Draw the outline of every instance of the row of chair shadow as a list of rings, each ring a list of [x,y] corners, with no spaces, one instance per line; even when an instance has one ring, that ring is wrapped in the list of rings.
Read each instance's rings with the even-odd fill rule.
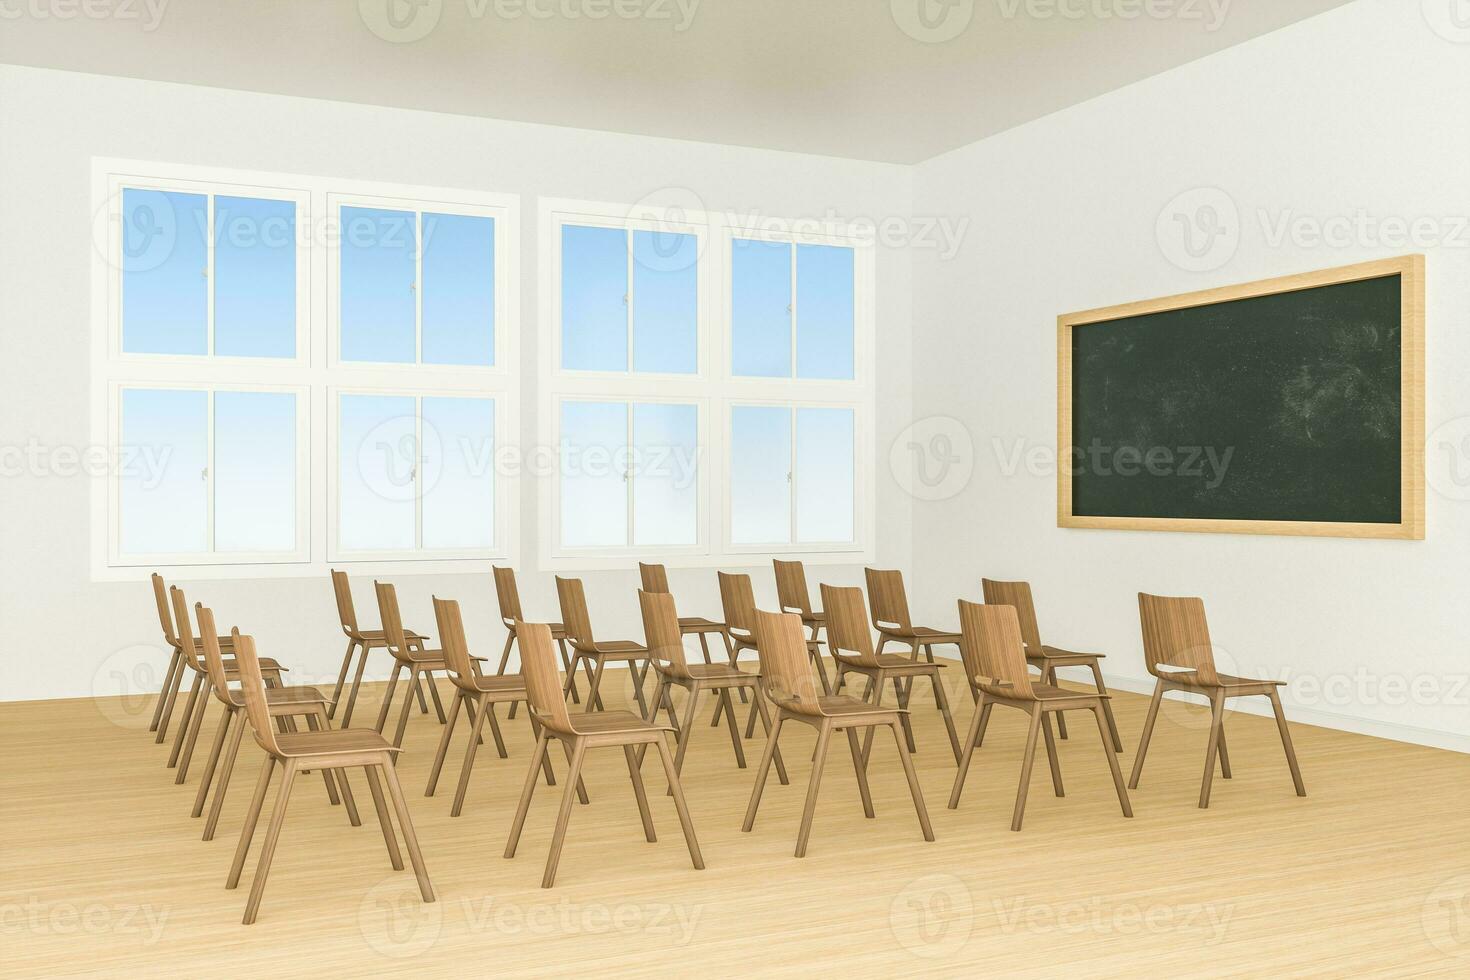
[[[815,728],[816,747],[794,854],[806,854],[825,759],[834,735],[845,735],[866,817],[875,817],[867,776],[875,730],[890,729],[925,840],[935,838],[910,754],[916,750],[908,704],[916,678],[930,685],[958,768],[947,805],[956,810],[971,763],[996,705],[1026,712],[1029,726],[1010,829],[1020,831],[1039,736],[1044,743],[1056,796],[1065,795],[1054,737],[1067,738],[1065,712],[1093,714],[1123,815],[1133,815],[1116,756],[1123,746],[1096,654],[1064,650],[1042,643],[1028,583],[982,580],[983,603],[958,600],[959,631],[914,625],[899,571],[866,569],[870,613],[861,588],[820,585],[821,609],[813,608],[801,562],[774,561],[780,612],[757,610],[749,574],[717,573],[724,618],[679,617],[663,565],[640,564],[643,641],[597,639],[580,579],[556,577],[562,622],[527,621],[512,568],[493,568],[499,611],[508,634],[493,674],[469,651],[458,601],[433,598],[439,646],[404,625],[393,585],[375,582],[380,628],[361,627],[345,572],[330,573],[346,648],[331,697],[312,686],[287,686],[279,662],[257,655],[253,638],[236,630],[220,636],[211,608],[195,604],[196,638],[183,592],[152,575],[158,617],[173,654],[149,729],[164,743],[177,699],[192,678],[167,761],[184,784],[208,702],[219,701],[223,714],[194,800],[193,817],[209,806],[202,839],[213,839],[245,728],[266,755],[225,886],[237,887],[270,785],[279,766],[279,789],[254,876],[243,922],[255,921],[295,776],[320,771],[331,805],[343,805],[353,826],[362,824],[345,773],[363,768],[393,868],[404,868],[389,809],[390,801],[426,903],[434,896],[395,767],[415,700],[424,714],[432,703],[443,728],[424,795],[434,796],[460,713],[470,726],[450,813],[460,816],[486,723],[500,758],[508,757],[495,708],[505,704],[512,719],[523,701],[535,745],[504,853],[513,858],[538,780],[555,786],[549,743],[560,742],[568,766],[542,885],[553,885],[574,801],[589,803],[581,768],[590,748],[622,747],[648,841],[656,838],[641,771],[649,746],[659,755],[695,868],[705,866],[680,781],[701,694],[717,698],[711,725],[726,724],[739,768],[747,767],[735,702],[750,705],[743,737],[751,738],[758,719],[767,736],[742,828],[752,830],[771,767],[789,784],[778,742],[787,722]],[[1201,599],[1138,594],[1146,665],[1157,681],[1127,787],[1136,789],[1163,695],[1170,690],[1203,695],[1212,709],[1199,806],[1207,808],[1216,765],[1231,778],[1223,711],[1228,698],[1261,695],[1270,699],[1297,795],[1306,793],[1277,691],[1282,682],[1237,677],[1216,670]],[[956,732],[933,646],[956,644],[975,710],[963,741]],[[374,649],[390,654],[394,666],[373,728],[350,728],[367,661]],[[602,688],[607,665],[627,666],[640,712],[605,709]],[[1056,671],[1073,666],[1091,669],[1094,690],[1059,686]],[[698,638],[704,662],[688,660],[683,637]],[[446,675],[453,693],[447,713],[434,679]],[[398,690],[403,691],[391,739],[387,728]],[[742,667],[738,657],[755,650],[759,669]],[[518,646],[522,671],[508,673],[510,654]],[[681,716],[672,699],[675,687],[687,692]],[[858,678],[867,682],[860,697],[843,691]],[[821,656],[824,642],[837,673],[830,677]],[[724,657],[712,655],[709,636],[719,638]],[[650,671],[656,680],[651,699],[644,690]],[[908,648],[905,654],[884,653],[889,643]]]

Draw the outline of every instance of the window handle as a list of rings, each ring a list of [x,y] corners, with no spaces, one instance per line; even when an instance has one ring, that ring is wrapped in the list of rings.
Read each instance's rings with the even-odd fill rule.
[[[786,479],[788,483],[792,483],[793,475],[789,470],[786,475]]]
[[[409,285],[409,290],[412,292],[416,291],[416,283],[412,282]]]
[[[793,311],[793,307],[790,303],[786,307],[786,312],[790,315]]]
[[[629,301],[629,297],[627,293],[622,294],[622,301],[624,305],[627,305]]]
[[[202,481],[207,481],[209,471],[207,466],[203,468],[202,467],[200,477]]]

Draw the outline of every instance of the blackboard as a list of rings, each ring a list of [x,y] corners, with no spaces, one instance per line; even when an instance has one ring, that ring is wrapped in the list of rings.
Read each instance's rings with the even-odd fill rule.
[[[1063,526],[1422,537],[1422,259],[1415,256],[1065,316],[1059,319],[1059,448],[1059,521]]]

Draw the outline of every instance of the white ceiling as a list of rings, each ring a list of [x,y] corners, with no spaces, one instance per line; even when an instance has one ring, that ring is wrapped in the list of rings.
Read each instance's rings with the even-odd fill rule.
[[[0,0],[0,62],[903,163],[916,162],[1342,4],[1347,0]]]

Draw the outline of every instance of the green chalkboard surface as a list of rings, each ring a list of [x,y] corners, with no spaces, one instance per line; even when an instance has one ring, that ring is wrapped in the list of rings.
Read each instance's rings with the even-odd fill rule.
[[[1301,522],[1402,526],[1404,515],[1405,276],[1394,274],[1073,324],[1061,341],[1070,345],[1070,416],[1070,466],[1061,478],[1069,482],[1071,518],[1136,518],[1193,521]]]

